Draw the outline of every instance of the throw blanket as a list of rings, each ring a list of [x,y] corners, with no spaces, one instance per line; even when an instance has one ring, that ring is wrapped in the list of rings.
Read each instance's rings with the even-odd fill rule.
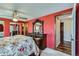
[[[21,35],[15,35],[17,36],[5,37],[7,38],[2,38],[0,45],[0,56],[27,56],[33,53],[35,53],[35,55],[38,55],[39,54],[39,50],[37,46],[32,38],[32,37],[25,36]]]

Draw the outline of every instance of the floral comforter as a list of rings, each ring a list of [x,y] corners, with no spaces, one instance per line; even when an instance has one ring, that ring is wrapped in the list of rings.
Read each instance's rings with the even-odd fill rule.
[[[2,44],[0,44],[0,56],[27,56],[33,53],[35,53],[35,55],[38,55],[39,54],[39,50],[33,39],[32,39],[32,37],[24,36],[23,35],[16,35],[16,36],[13,36],[3,39],[5,42],[3,42]],[[7,43],[6,43],[7,42]],[[3,43],[4,43],[4,44]],[[3,45],[3,46],[2,46]]]

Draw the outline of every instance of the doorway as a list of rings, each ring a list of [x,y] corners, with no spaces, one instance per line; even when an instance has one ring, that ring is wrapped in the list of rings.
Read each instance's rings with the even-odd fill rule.
[[[60,22],[60,44],[63,45],[64,43],[64,22]]]
[[[56,50],[60,51],[67,54],[71,55],[71,23],[72,19],[71,21],[72,17],[71,19],[71,13],[67,14],[65,14],[57,16],[56,17]]]
[[[19,34],[19,25],[17,23],[11,22],[10,23],[10,36],[17,35]]]

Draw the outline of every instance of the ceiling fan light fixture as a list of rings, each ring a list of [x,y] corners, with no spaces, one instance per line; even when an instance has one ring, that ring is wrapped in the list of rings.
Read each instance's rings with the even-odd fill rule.
[[[13,18],[13,21],[18,21],[18,19],[17,18]]]
[[[13,19],[12,20],[16,22],[17,20],[18,22],[19,15],[17,10],[14,10],[13,13]]]

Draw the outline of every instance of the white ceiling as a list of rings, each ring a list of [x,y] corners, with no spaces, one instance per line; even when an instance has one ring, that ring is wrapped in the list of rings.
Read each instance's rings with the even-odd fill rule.
[[[74,4],[72,3],[15,3],[17,4],[13,3],[15,4],[10,3],[12,4],[6,3],[8,4],[1,4],[0,2],[0,17],[13,18],[11,17],[12,15],[13,10],[15,10],[20,11],[18,12],[22,14],[22,18],[23,17],[30,19],[35,18],[46,15],[57,12],[63,10],[70,8],[72,8]]]

